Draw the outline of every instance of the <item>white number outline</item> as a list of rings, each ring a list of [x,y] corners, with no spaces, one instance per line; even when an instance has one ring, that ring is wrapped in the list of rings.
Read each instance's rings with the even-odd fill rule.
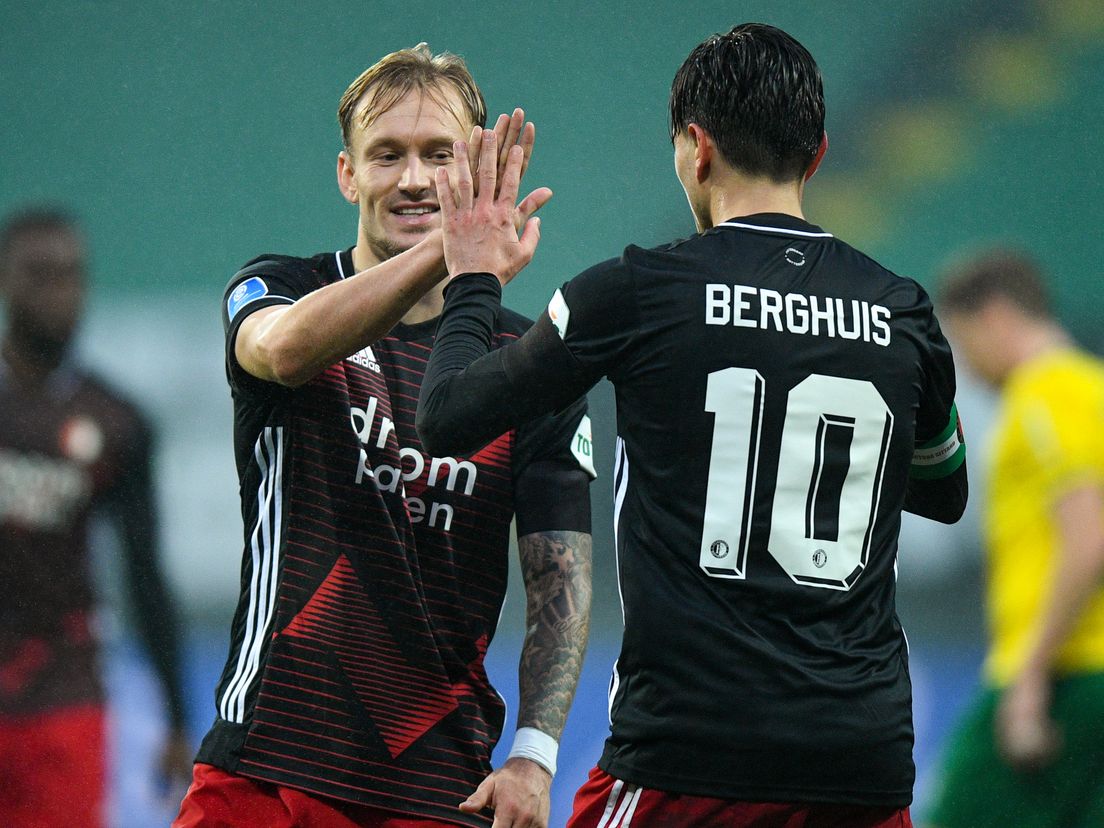
[[[875,386],[869,381],[813,373],[786,392],[786,418],[782,428],[771,515],[768,551],[793,582],[806,586],[846,591],[854,585],[868,563],[872,535],[880,504],[894,416]],[[755,369],[732,367],[708,374],[705,410],[715,415],[698,565],[708,577],[742,580],[747,577],[747,556],[760,458],[763,412],[767,390],[766,380]],[[825,433],[831,424],[852,428],[848,467],[839,490],[836,541],[814,538],[815,508],[824,468]],[[830,392],[836,411],[826,412],[818,401]],[[830,564],[830,578],[815,574],[816,570]],[[816,419],[815,433],[805,434],[814,411]],[[791,490],[788,497],[777,498],[779,485]],[[855,443],[859,428],[865,429],[866,440]],[[799,525],[803,533],[795,540],[793,526]]]

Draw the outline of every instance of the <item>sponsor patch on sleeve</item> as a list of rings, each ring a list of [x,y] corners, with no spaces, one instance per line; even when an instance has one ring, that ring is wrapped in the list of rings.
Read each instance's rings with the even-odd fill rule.
[[[939,435],[919,445],[915,448],[910,469],[910,478],[929,480],[943,478],[953,473],[961,466],[965,459],[966,450],[956,405],[952,405],[948,424]]]
[[[593,449],[591,420],[588,415],[584,415],[580,421],[579,425],[572,438],[571,451],[583,470],[593,479],[597,478],[593,460]]]
[[[233,320],[239,311],[248,304],[268,294],[269,290],[265,282],[261,278],[253,276],[243,281],[233,290],[227,300],[227,310],[229,319]]]
[[[550,319],[558,332],[561,340],[565,339],[570,315],[570,310],[566,302],[560,289],[557,289],[554,294],[548,306],[548,311]]]

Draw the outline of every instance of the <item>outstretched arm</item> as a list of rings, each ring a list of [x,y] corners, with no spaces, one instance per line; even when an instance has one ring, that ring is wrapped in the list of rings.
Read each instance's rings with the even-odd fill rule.
[[[435,288],[446,275],[441,232],[433,231],[415,246],[375,266],[313,292],[293,303],[258,309],[242,322],[234,341],[234,356],[243,369],[256,378],[292,387],[302,385],[335,362],[367,346],[386,334],[427,292]],[[531,156],[535,138],[534,125],[524,123],[524,111],[516,108],[512,116],[501,115],[494,129],[473,128],[473,144],[491,146],[492,154],[474,158],[464,144],[458,143],[453,171],[471,183],[471,169],[479,170],[480,179],[491,181],[487,198],[498,197],[495,186],[498,167],[506,168],[508,158],[513,158],[514,194]],[[511,212],[511,220],[523,223],[552,196],[549,190],[539,190]],[[442,167],[440,173],[448,178],[448,171]]]
[[[582,396],[599,378],[582,369],[566,347],[545,311],[520,340],[491,352],[490,347],[501,294],[497,280],[489,274],[470,274],[454,280],[446,289],[444,309],[420,393],[416,419],[417,431],[427,451],[435,456],[474,451],[501,434],[544,413],[560,410]]]
[[[269,306],[256,311],[242,322],[234,341],[234,355],[241,367],[253,377],[291,387],[302,385],[335,362],[373,343],[390,330],[422,296],[445,277],[440,231],[434,231],[412,248],[376,266],[312,292],[292,304]]]

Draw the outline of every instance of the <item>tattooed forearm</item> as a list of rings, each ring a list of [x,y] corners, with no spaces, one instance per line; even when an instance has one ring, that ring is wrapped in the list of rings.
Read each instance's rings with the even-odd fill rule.
[[[520,700],[518,726],[536,728],[559,739],[576,689],[588,637],[591,594],[591,536],[585,533],[566,531],[550,531],[529,534],[519,539],[519,550],[527,597],[527,628],[519,668]]]

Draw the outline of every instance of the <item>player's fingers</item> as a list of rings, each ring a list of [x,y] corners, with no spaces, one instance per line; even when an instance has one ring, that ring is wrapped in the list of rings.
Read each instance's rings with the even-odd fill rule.
[[[470,169],[466,164],[454,164],[456,179],[455,187],[457,208],[461,210],[470,210],[473,202],[473,181]],[[468,148],[465,142],[459,141],[454,143],[454,158],[465,158],[468,152]]]
[[[528,167],[535,143],[535,126],[531,121],[524,126],[519,143],[523,151],[523,161],[520,173],[523,178]]]
[[[477,788],[464,802],[460,803],[459,809],[467,813],[476,813],[492,805],[494,796],[495,782],[494,774],[488,775]]]
[[[520,172],[523,152],[519,146],[513,146],[509,152],[507,163],[499,178],[499,201],[512,209],[516,203],[520,182]]]
[[[447,221],[456,213],[456,207],[455,196],[453,192],[449,178],[448,171],[443,167],[438,167],[435,172],[435,182],[439,207],[442,214],[442,222]]]
[[[518,140],[523,131],[524,123],[524,111],[520,108],[515,108],[507,123],[507,128],[505,136],[501,137],[499,145],[498,170],[498,186],[501,190],[503,174],[511,150]]]
[[[511,116],[504,113],[499,115],[494,128],[499,148],[505,145],[510,123]]]
[[[480,125],[475,125],[472,130],[468,144],[468,151],[466,156],[470,173],[474,178],[478,169],[478,161],[483,129]]]
[[[484,130],[482,137],[479,164],[478,176],[480,184],[480,199],[489,201],[493,200],[493,195],[496,191],[497,167],[496,159],[497,149],[497,137],[494,131]]]
[[[516,144],[523,130],[524,122],[524,111],[520,108],[515,108],[507,123],[507,129],[502,141],[499,145],[500,149],[500,157],[499,159],[500,167],[505,165],[507,151]]]
[[[546,187],[542,187],[535,190],[525,197],[519,204],[517,208],[518,214],[518,222],[519,226],[523,226],[533,214],[534,214],[548,202],[553,197],[553,191]]]
[[[541,221],[539,217],[533,217],[526,222],[525,227],[520,239],[520,246],[522,261],[522,265],[517,269],[519,270],[530,262],[535,254],[540,238],[540,225]]]

